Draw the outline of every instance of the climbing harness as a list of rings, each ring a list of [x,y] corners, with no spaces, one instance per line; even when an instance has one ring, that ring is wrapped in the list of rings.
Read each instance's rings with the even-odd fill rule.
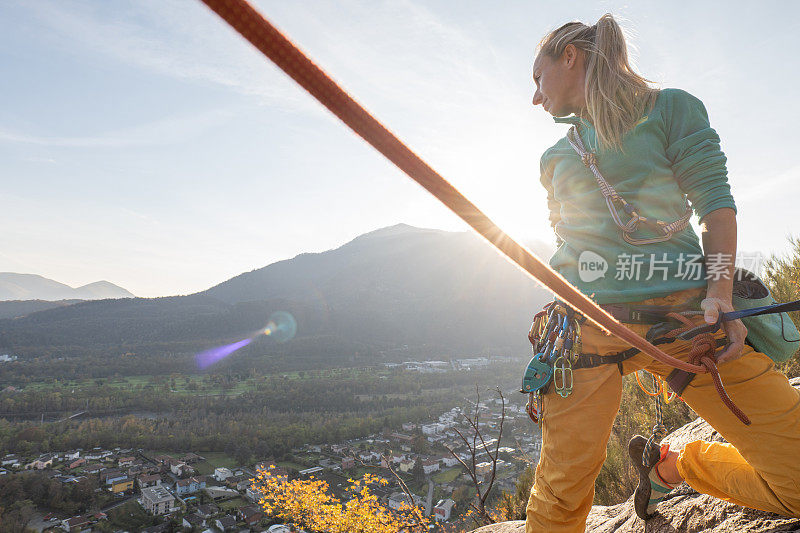
[[[608,364],[616,364],[622,374],[622,362],[642,352],[634,347],[615,354],[603,355],[583,352],[580,326],[586,319],[557,299],[535,315],[528,336],[532,346],[533,355],[524,372],[520,391],[529,395],[526,411],[533,422],[541,425],[544,416],[543,407],[543,395],[549,392],[551,382],[555,393],[565,399],[573,391],[573,371]],[[653,345],[674,342],[686,328],[679,328],[683,318],[702,312],[692,310],[699,302],[699,298],[680,306],[664,306],[621,304],[609,304],[601,306],[614,316],[629,322],[652,325],[644,338]],[[669,393],[664,381],[654,376],[657,387],[653,394],[642,385],[637,373],[637,381],[645,392],[652,397],[662,397],[664,402],[668,404],[682,392],[682,388]],[[725,339],[713,339],[714,349],[725,344]]]
[[[567,140],[580,157],[583,163],[593,174],[604,197],[612,219],[621,231],[623,239],[631,244],[640,245],[652,244],[669,240],[676,234],[688,227],[692,214],[692,209],[687,199],[684,197],[685,211],[683,216],[674,222],[668,223],[661,220],[643,216],[638,208],[626,201],[602,175],[597,165],[596,153],[586,150],[575,125],[567,132]],[[639,230],[641,224],[660,234],[658,237],[646,238],[636,238],[631,235]],[[629,216],[628,221],[623,223],[615,202],[620,204],[624,213]]]
[[[557,299],[545,306],[543,310],[535,315],[528,337],[533,349],[533,356],[523,374],[521,392],[530,395],[526,409],[533,422],[541,425],[543,418],[543,395],[547,393],[552,382],[554,391],[565,399],[573,391],[573,371],[608,364],[620,365],[625,361],[641,352],[634,347],[616,354],[604,355],[583,353],[579,327],[586,319]],[[691,363],[704,366],[711,376],[720,399],[743,424],[750,425],[750,419],[736,405],[727,393],[716,365],[715,354],[717,349],[727,344],[726,339],[716,339],[713,335],[721,326],[722,322],[746,317],[800,310],[800,301],[722,313],[715,324],[696,326],[688,317],[704,313],[693,309],[698,301],[693,300],[681,306],[656,306],[621,304],[602,305],[613,315],[636,323],[653,324],[644,337],[654,346],[679,340],[693,342],[688,354]],[[657,420],[648,442],[648,449],[655,447],[666,434],[662,419],[662,406],[671,403],[681,393],[695,375],[676,369],[665,380],[652,374],[654,388],[651,392],[643,384],[637,371],[636,381],[644,392],[655,399]]]

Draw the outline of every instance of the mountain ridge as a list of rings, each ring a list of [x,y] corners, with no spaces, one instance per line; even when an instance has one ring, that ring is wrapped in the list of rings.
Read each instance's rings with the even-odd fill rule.
[[[105,280],[97,281],[74,288],[63,283],[35,274],[31,274],[11,272],[0,272],[0,301],[23,301],[38,300],[47,301],[76,300],[90,300],[112,298],[131,298],[135,296],[125,289]]]
[[[298,321],[297,339],[288,350],[311,346],[306,351],[322,354],[332,343],[341,345],[341,351],[383,350],[388,347],[408,345],[423,346],[429,352],[472,352],[499,349],[515,353],[525,347],[530,318],[551,296],[473,233],[423,229],[401,224],[365,233],[338,247],[324,252],[298,255],[237,276],[192,295],[149,299],[138,298],[89,301],[37,312],[12,320],[0,320],[0,347],[7,349],[23,346],[35,353],[37,346],[150,346],[172,343],[205,345],[232,341],[248,332],[263,329],[271,313],[288,310]]]

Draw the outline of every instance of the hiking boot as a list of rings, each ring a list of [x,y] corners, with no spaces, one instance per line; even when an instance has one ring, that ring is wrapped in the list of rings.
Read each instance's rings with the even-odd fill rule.
[[[639,475],[639,482],[634,494],[634,508],[637,515],[644,520],[651,518],[655,512],[658,503],[663,500],[666,495],[678,485],[665,482],[658,473],[656,466],[665,458],[669,449],[667,444],[662,445],[660,450],[656,449],[651,450],[650,461],[651,467],[644,466],[642,461],[647,439],[640,435],[636,435],[628,442],[628,453]]]

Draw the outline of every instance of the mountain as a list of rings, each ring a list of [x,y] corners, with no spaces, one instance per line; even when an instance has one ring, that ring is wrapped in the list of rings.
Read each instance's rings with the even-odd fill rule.
[[[60,300],[56,301],[36,300],[0,301],[0,319],[5,318],[14,318],[26,316],[32,313],[45,310],[75,304],[84,300]]]
[[[151,347],[171,343],[206,345],[234,340],[263,329],[273,311],[290,312],[298,322],[297,338],[283,347],[272,346],[287,353],[322,354],[365,352],[408,346],[426,353],[473,353],[487,350],[513,352],[526,349],[526,336],[532,316],[551,296],[474,234],[417,228],[402,224],[364,234],[338,248],[320,253],[306,253],[235,277],[194,295],[150,299],[138,298],[85,302],[35,313],[15,320],[0,320],[0,348],[11,349],[25,347],[34,353],[37,346],[126,346]],[[546,256],[550,251],[542,244],[537,252]]]
[[[111,298],[126,298],[135,297],[130,292],[107,281],[99,281],[75,288],[38,275],[3,272],[0,276],[0,301],[41,300],[49,301],[70,300],[93,300]]]

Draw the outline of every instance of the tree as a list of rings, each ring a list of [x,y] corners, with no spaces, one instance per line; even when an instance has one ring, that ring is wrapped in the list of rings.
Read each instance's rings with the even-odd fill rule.
[[[260,470],[253,487],[261,496],[261,505],[267,515],[297,525],[301,528],[332,533],[392,533],[403,532],[414,533],[427,531],[427,521],[421,519],[409,509],[401,509],[397,513],[380,504],[376,495],[370,490],[370,486],[387,484],[387,480],[366,474],[361,480],[349,480],[351,484],[348,490],[350,499],[345,502],[331,495],[327,482],[313,478],[289,480],[273,475],[267,470]]]
[[[22,533],[26,531],[28,523],[32,520],[35,509],[32,500],[23,500],[15,502],[7,509],[1,513],[0,520],[0,533]]]
[[[468,505],[476,514],[475,521],[479,523],[488,524],[496,522],[496,518],[487,508],[487,501],[492,491],[496,477],[497,462],[499,457],[499,450],[506,413],[504,396],[499,388],[495,389],[501,401],[501,414],[494,446],[488,445],[481,426],[481,417],[484,410],[480,401],[480,395],[476,386],[476,398],[472,414],[464,414],[464,419],[468,426],[468,432],[463,432],[457,428],[453,428],[467,447],[467,458],[465,459],[451,448],[447,448],[451,454],[466,470],[472,482],[475,493],[475,500]],[[477,457],[483,453],[487,454],[491,468],[486,474],[479,473],[477,469]]]
[[[503,492],[500,502],[498,506],[499,519],[503,521],[522,520],[526,520],[526,509],[534,479],[534,468],[528,465],[517,480],[514,493],[509,493]]]
[[[418,458],[415,463],[412,469],[412,476],[415,483],[423,483],[425,480],[425,476],[422,464],[421,458]]]
[[[800,237],[793,237],[788,238],[791,248],[789,254],[784,257],[773,255],[768,259],[764,266],[763,280],[770,290],[776,301],[784,303],[800,298]],[[788,361],[777,364],[778,368],[790,377],[800,376],[800,361],[796,355]],[[800,323],[800,312],[790,312],[790,316],[796,325]]]

